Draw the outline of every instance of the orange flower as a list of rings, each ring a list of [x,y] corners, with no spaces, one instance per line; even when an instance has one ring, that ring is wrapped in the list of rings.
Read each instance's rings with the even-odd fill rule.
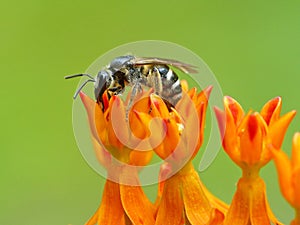
[[[291,225],[300,225],[300,133],[296,133],[293,138],[292,147],[292,156],[290,161],[288,157],[282,150],[279,150],[271,146],[270,147],[277,170],[281,192],[285,198],[295,210],[295,219],[291,223]]]
[[[218,210],[211,207],[215,202],[218,207],[220,203],[211,195],[209,200],[197,173],[194,168],[191,161],[194,158],[203,142],[205,114],[208,103],[208,98],[212,88],[209,87],[198,94],[194,88],[187,92],[183,92],[183,96],[174,109],[169,109],[163,100],[157,95],[150,95],[148,103],[151,109],[149,113],[139,113],[140,118],[146,128],[151,127],[152,132],[149,140],[154,150],[165,162],[162,166],[160,172],[158,197],[156,203],[157,208],[156,224],[201,224],[220,224],[224,217],[223,216],[222,210]],[[157,127],[164,127],[162,129]]]
[[[152,151],[139,152],[132,149],[143,143],[143,139],[148,135],[147,130],[135,129],[135,133],[142,139],[137,138],[129,131],[129,127],[126,121],[126,113],[123,103],[118,96],[114,96],[109,100],[106,94],[103,95],[103,108],[98,104],[83,93],[79,93],[81,98],[87,111],[91,133],[91,137],[93,142],[96,155],[100,163],[106,168],[108,178],[105,185],[101,204],[99,208],[92,218],[85,225],[104,224],[120,225],[131,224],[141,224],[141,220],[145,224],[152,225],[155,223],[154,216],[154,206],[147,198],[142,189],[139,182],[137,166],[145,166],[151,159]],[[131,118],[136,120],[137,114],[131,112]],[[139,126],[138,121],[132,126]]]
[[[269,144],[276,146],[281,146],[286,130],[288,126],[295,114],[295,111],[291,111],[280,118],[281,100],[279,97],[273,99],[264,105],[261,112],[250,112],[246,115],[237,101],[230,97],[224,97],[224,112],[217,108],[214,109],[218,120],[221,133],[223,137],[223,148],[233,161],[242,169],[243,173],[242,177],[238,182],[236,192],[224,221],[224,225],[241,224],[263,225],[268,224],[272,221],[276,224],[279,224],[269,208],[266,197],[264,181],[260,178],[259,174],[260,168],[270,161],[271,155],[266,146]]]

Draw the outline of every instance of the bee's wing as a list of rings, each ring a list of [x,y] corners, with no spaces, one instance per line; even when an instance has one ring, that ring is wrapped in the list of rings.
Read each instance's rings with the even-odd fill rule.
[[[143,57],[136,57],[133,61],[134,64],[137,65],[145,65],[149,64],[164,65],[169,65],[174,67],[177,68],[185,73],[197,73],[196,66],[195,66],[181,62],[176,60],[159,58]]]

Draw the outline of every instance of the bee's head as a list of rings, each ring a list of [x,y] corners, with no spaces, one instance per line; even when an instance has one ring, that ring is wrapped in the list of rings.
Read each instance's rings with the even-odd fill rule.
[[[110,85],[112,81],[111,78],[110,71],[108,70],[101,70],[96,77],[95,80],[94,92],[96,100],[102,102],[102,96],[105,91]]]

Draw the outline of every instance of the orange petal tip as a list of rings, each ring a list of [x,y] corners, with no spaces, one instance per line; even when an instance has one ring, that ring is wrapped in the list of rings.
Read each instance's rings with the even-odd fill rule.
[[[226,120],[225,112],[220,109],[219,108],[215,106],[214,109],[215,114],[218,122],[220,132],[222,139],[223,139],[225,131],[225,118]]]
[[[268,101],[263,107],[260,114],[261,114],[267,124],[268,125],[272,123],[275,120],[279,118],[281,109],[282,102],[281,97],[278,96]]]
[[[207,87],[202,91],[205,93],[207,99],[209,99],[211,92],[213,88],[213,86],[211,85]]]

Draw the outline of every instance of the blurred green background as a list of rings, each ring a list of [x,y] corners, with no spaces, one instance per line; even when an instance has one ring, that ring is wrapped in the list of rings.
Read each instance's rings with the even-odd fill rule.
[[[206,61],[218,79],[224,94],[233,96],[247,109],[259,110],[266,101],[278,95],[283,96],[283,113],[295,109],[300,111],[299,93],[300,75],[300,1],[226,1],[222,0],[204,1],[188,1],[182,4],[170,1],[153,1],[149,2],[137,1],[85,1],[29,0],[27,1],[2,1],[0,18],[1,34],[0,38],[1,88],[1,115],[0,210],[0,224],[11,225],[15,224],[34,225],[82,225],[93,213],[99,204],[104,180],[87,165],[77,148],[72,129],[72,97],[78,81],[64,81],[63,76],[84,71],[96,58],[112,48],[128,42],[149,39],[154,39],[174,42],[190,49]],[[201,175],[204,182],[212,192],[225,201],[230,203],[240,171],[221,150],[215,162]],[[293,215],[293,211],[280,195],[273,163],[271,162],[262,171],[262,175],[266,180],[269,200],[274,213],[285,223],[289,223]],[[300,129],[300,114],[293,121],[287,133],[283,148],[290,153],[292,134]],[[155,189],[151,187],[145,190],[150,196]]]

